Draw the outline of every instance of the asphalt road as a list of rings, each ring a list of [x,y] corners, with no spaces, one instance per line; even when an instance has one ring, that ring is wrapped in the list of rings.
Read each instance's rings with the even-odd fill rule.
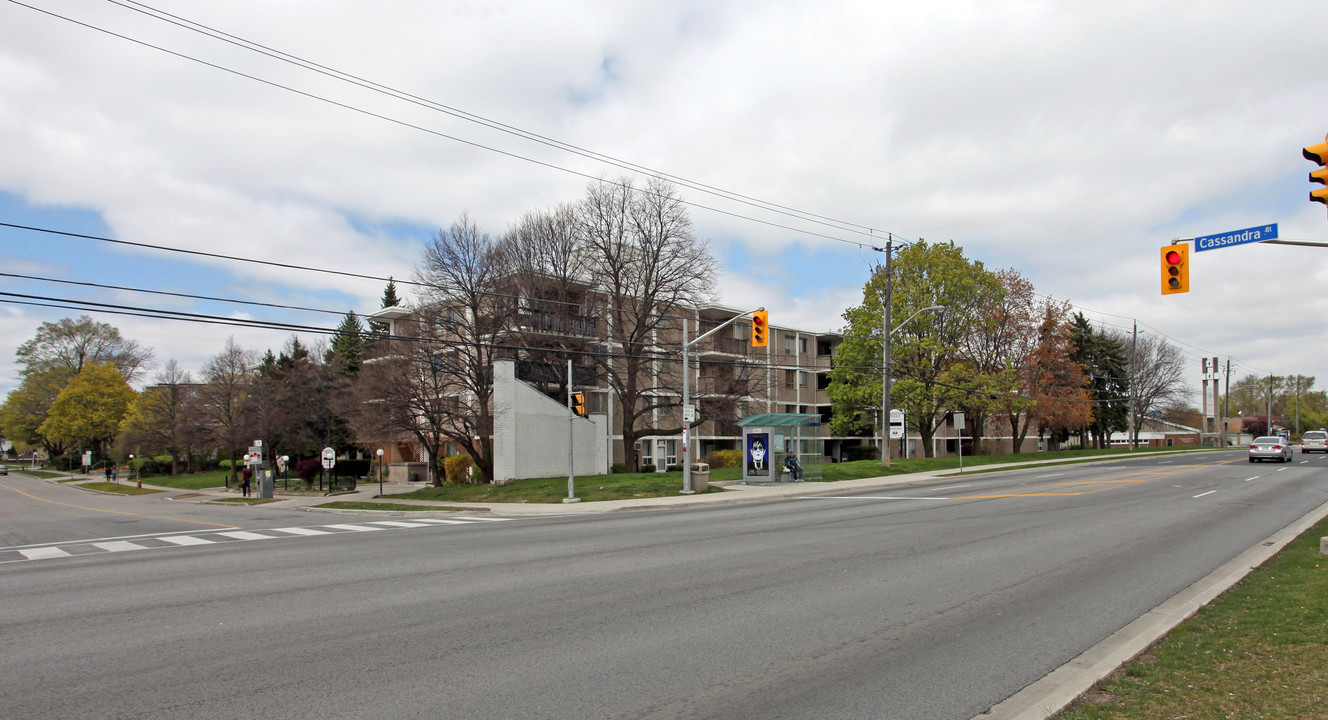
[[[1328,457],[1296,455],[1293,465],[1249,465],[1241,453],[1209,453],[961,477],[915,487],[714,508],[335,531],[324,525],[361,525],[371,518],[102,497],[13,475],[0,484],[0,717],[131,718],[222,717],[303,718],[970,718],[1048,673],[1240,553],[1328,500]],[[14,548],[62,542],[71,553],[29,561]],[[96,547],[149,539],[155,549],[126,553]],[[272,539],[227,538],[224,525]],[[203,544],[174,545],[155,537],[198,537]]]

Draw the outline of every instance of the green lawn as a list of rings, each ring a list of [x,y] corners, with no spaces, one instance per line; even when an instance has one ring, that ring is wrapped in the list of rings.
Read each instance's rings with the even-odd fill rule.
[[[446,502],[509,502],[554,503],[568,497],[567,476],[516,481],[505,486],[444,484],[442,488],[426,488],[391,497]],[[576,496],[584,501],[598,501],[669,496],[678,494],[682,488],[682,471],[662,473],[627,473],[578,477],[574,480]],[[958,457],[894,459],[888,469],[877,461],[861,461],[821,465],[819,481],[824,482],[943,470],[959,470]],[[1089,450],[966,457],[963,461],[965,470],[977,470],[987,465],[1051,460],[1073,462],[1106,455],[1124,457],[1132,454],[1124,450],[1099,451]],[[741,468],[711,469],[710,482],[741,481]],[[808,482],[817,482],[813,472],[808,472]],[[712,484],[708,492],[724,492]],[[1134,450],[1135,455],[1149,450]]]
[[[1287,720],[1328,720],[1328,557],[1319,553],[1320,538],[1328,535],[1327,519],[1316,525],[1133,661],[1097,685],[1054,718],[1058,720],[1168,720],[1175,718],[1269,718]]]

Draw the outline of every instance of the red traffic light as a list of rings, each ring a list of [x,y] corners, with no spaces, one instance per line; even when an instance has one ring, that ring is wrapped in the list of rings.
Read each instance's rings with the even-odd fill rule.
[[[1175,250],[1169,250],[1166,255],[1166,262],[1170,265],[1178,265],[1182,259],[1181,253]]]

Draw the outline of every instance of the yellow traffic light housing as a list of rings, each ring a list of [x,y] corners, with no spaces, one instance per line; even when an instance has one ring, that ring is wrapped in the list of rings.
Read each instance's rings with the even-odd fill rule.
[[[1161,247],[1161,294],[1166,295],[1189,292],[1188,246],[1184,243]]]
[[[1328,185],[1328,136],[1326,136],[1325,142],[1305,147],[1303,151],[1303,157],[1321,166],[1320,169],[1310,172],[1308,177],[1311,182]],[[1328,187],[1310,191],[1309,198],[1313,202],[1318,202],[1328,206]]]
[[[763,310],[753,312],[752,325],[752,347],[764,347],[768,346],[769,335],[768,334],[768,312]]]
[[[575,413],[579,416],[586,417],[585,398],[584,393],[575,393],[573,396],[573,405]]]

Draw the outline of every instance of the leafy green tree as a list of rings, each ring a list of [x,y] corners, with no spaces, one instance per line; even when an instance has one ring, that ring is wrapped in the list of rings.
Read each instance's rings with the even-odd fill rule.
[[[989,393],[993,388],[993,377],[966,360],[961,350],[969,334],[978,331],[985,308],[1003,295],[999,280],[979,262],[968,260],[953,242],[930,244],[921,240],[903,249],[893,265],[891,316],[902,319],[891,337],[892,406],[903,409],[910,425],[920,433],[926,456],[933,456],[932,440],[951,410],[962,406],[971,393]],[[864,289],[864,303],[843,313],[848,323],[827,391],[835,408],[831,430],[837,433],[865,425],[864,415],[880,412],[883,299],[886,295],[886,268],[879,268]],[[937,305],[941,311],[922,311]]]
[[[104,450],[115,436],[136,395],[119,370],[109,363],[87,365],[67,383],[51,406],[47,418],[39,429],[43,434],[62,440],[68,444],[87,443],[98,456],[104,456]]]
[[[66,449],[64,440],[44,434],[41,427],[48,417],[48,412],[61,390],[75,374],[75,370],[65,367],[55,367],[48,369],[25,372],[21,384],[7,396],[4,404],[0,406],[0,434],[12,441],[21,449],[41,447],[52,457],[63,455]]]

